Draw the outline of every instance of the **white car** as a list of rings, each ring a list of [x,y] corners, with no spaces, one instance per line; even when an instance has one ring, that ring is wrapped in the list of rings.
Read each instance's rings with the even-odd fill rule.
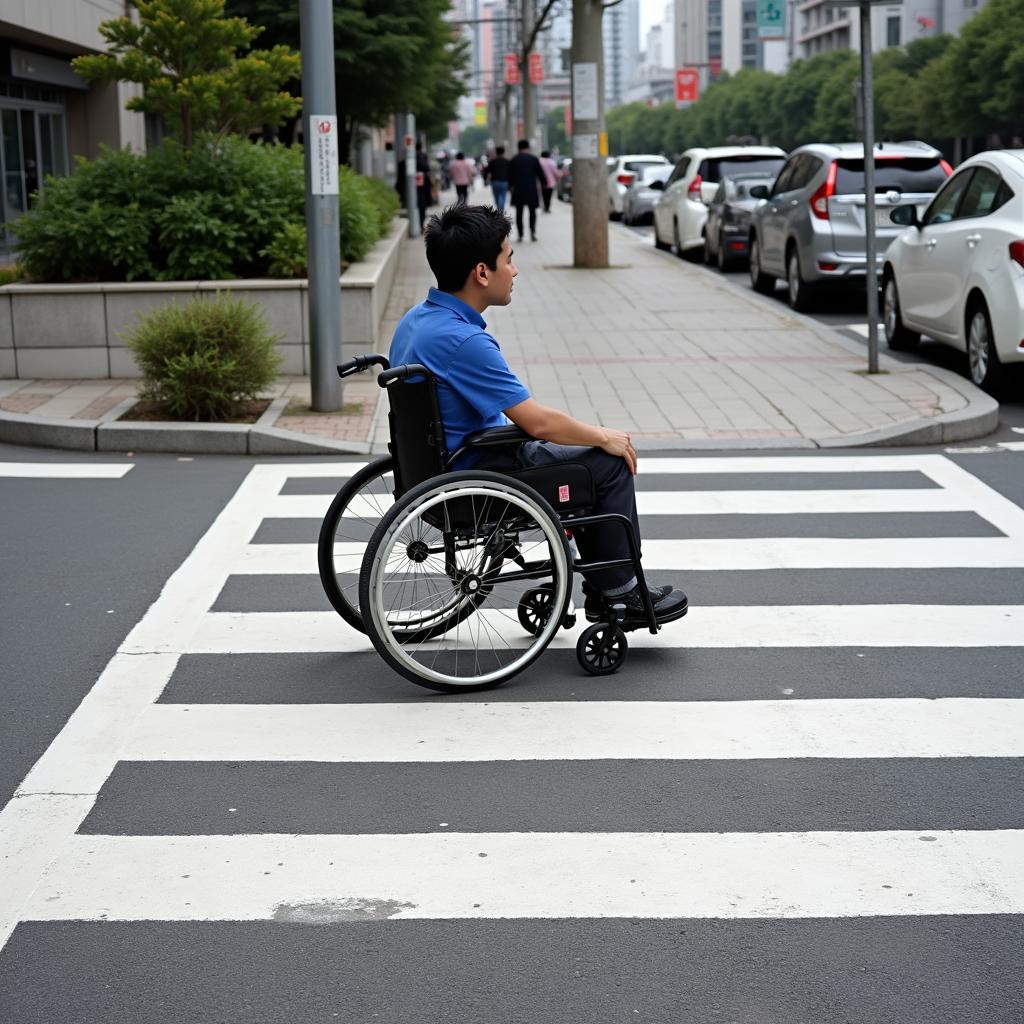
[[[890,348],[903,351],[915,347],[922,333],[966,352],[971,381],[987,390],[997,389],[1004,364],[1024,361],[1024,149],[983,152],[965,161],[939,190],[921,216],[914,206],[897,207],[891,220],[907,227],[886,250],[882,281],[885,334]]]
[[[620,219],[623,211],[623,198],[626,191],[641,171],[648,167],[656,165],[670,167],[671,163],[665,156],[648,154],[634,154],[614,157],[608,159],[608,181],[609,215],[612,220]]]
[[[686,151],[676,165],[661,196],[655,204],[653,214],[655,246],[660,249],[669,249],[674,245],[679,255],[694,259],[703,258],[707,208],[717,190],[722,177],[740,174],[765,173],[774,176],[785,162],[786,152],[776,147],[754,146],[729,146],[712,148],[695,148]]]

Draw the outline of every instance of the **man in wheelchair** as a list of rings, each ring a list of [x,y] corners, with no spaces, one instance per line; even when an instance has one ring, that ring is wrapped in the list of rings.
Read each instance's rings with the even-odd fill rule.
[[[511,223],[493,207],[455,205],[430,218],[425,231],[426,257],[437,283],[424,301],[407,312],[397,327],[389,353],[390,365],[421,364],[434,374],[447,451],[457,453],[467,435],[511,422],[535,440],[466,452],[452,468],[513,472],[565,462],[587,465],[593,479],[597,514],[612,513],[628,517],[640,538],[633,478],[637,470],[637,455],[627,432],[584,423],[534,400],[507,364],[481,314],[490,306],[509,305],[517,272],[509,239]],[[624,606],[626,621],[648,621],[637,577],[628,565],[590,571],[584,583],[586,617],[594,623],[602,618],[608,603]],[[625,531],[608,522],[588,524],[573,532],[586,562],[626,560],[631,556]],[[669,622],[685,614],[688,600],[682,591],[667,585],[648,588],[658,622]]]

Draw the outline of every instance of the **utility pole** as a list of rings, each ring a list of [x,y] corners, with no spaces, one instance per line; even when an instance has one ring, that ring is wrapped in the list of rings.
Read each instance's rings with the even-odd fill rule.
[[[864,151],[866,272],[869,373],[878,373],[878,288],[876,254],[875,215],[874,118],[872,41],[871,36],[871,0],[860,0],[860,46],[863,116],[863,147]]]
[[[572,102],[573,124],[572,151],[574,246],[574,266],[580,268],[603,268],[609,266],[608,205],[606,163],[607,151],[603,103],[603,75],[602,0],[573,0],[572,73]]]
[[[408,235],[412,238],[418,238],[421,232],[419,217],[416,171],[415,132],[415,115],[411,112],[407,112],[404,116],[404,137],[405,183],[405,201],[408,217]]]
[[[300,42],[302,57],[302,85],[305,164],[307,249],[312,408],[319,412],[337,411],[342,405],[342,387],[336,368],[341,356],[340,304],[340,255],[338,193],[339,178],[334,60],[334,26],[331,0],[300,0]]]
[[[521,0],[521,37],[523,43],[521,69],[523,136],[529,140],[532,148],[536,148],[536,98],[535,87],[530,80],[529,58],[532,48],[529,44],[533,36],[534,22],[534,0]]]

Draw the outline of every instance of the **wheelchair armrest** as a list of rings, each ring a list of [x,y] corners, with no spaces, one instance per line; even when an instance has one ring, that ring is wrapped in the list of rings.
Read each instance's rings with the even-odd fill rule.
[[[517,426],[511,424],[478,431],[468,435],[462,440],[462,447],[471,448],[504,445],[519,443],[534,439],[530,435]]]

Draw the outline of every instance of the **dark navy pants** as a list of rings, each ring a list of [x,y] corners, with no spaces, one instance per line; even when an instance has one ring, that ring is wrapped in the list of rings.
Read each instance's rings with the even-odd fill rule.
[[[485,450],[474,464],[478,468],[504,472],[549,465],[564,461],[586,464],[590,470],[594,483],[597,502],[593,512],[598,513],[617,513],[629,517],[639,541],[640,531],[634,489],[634,480],[624,459],[594,447],[568,446],[535,440],[526,442],[516,449]],[[572,532],[584,561],[600,561],[631,557],[624,529],[620,524],[610,523],[574,528]],[[587,575],[588,583],[604,591],[623,592],[635,584],[635,574],[629,565],[623,567],[601,570]]]

